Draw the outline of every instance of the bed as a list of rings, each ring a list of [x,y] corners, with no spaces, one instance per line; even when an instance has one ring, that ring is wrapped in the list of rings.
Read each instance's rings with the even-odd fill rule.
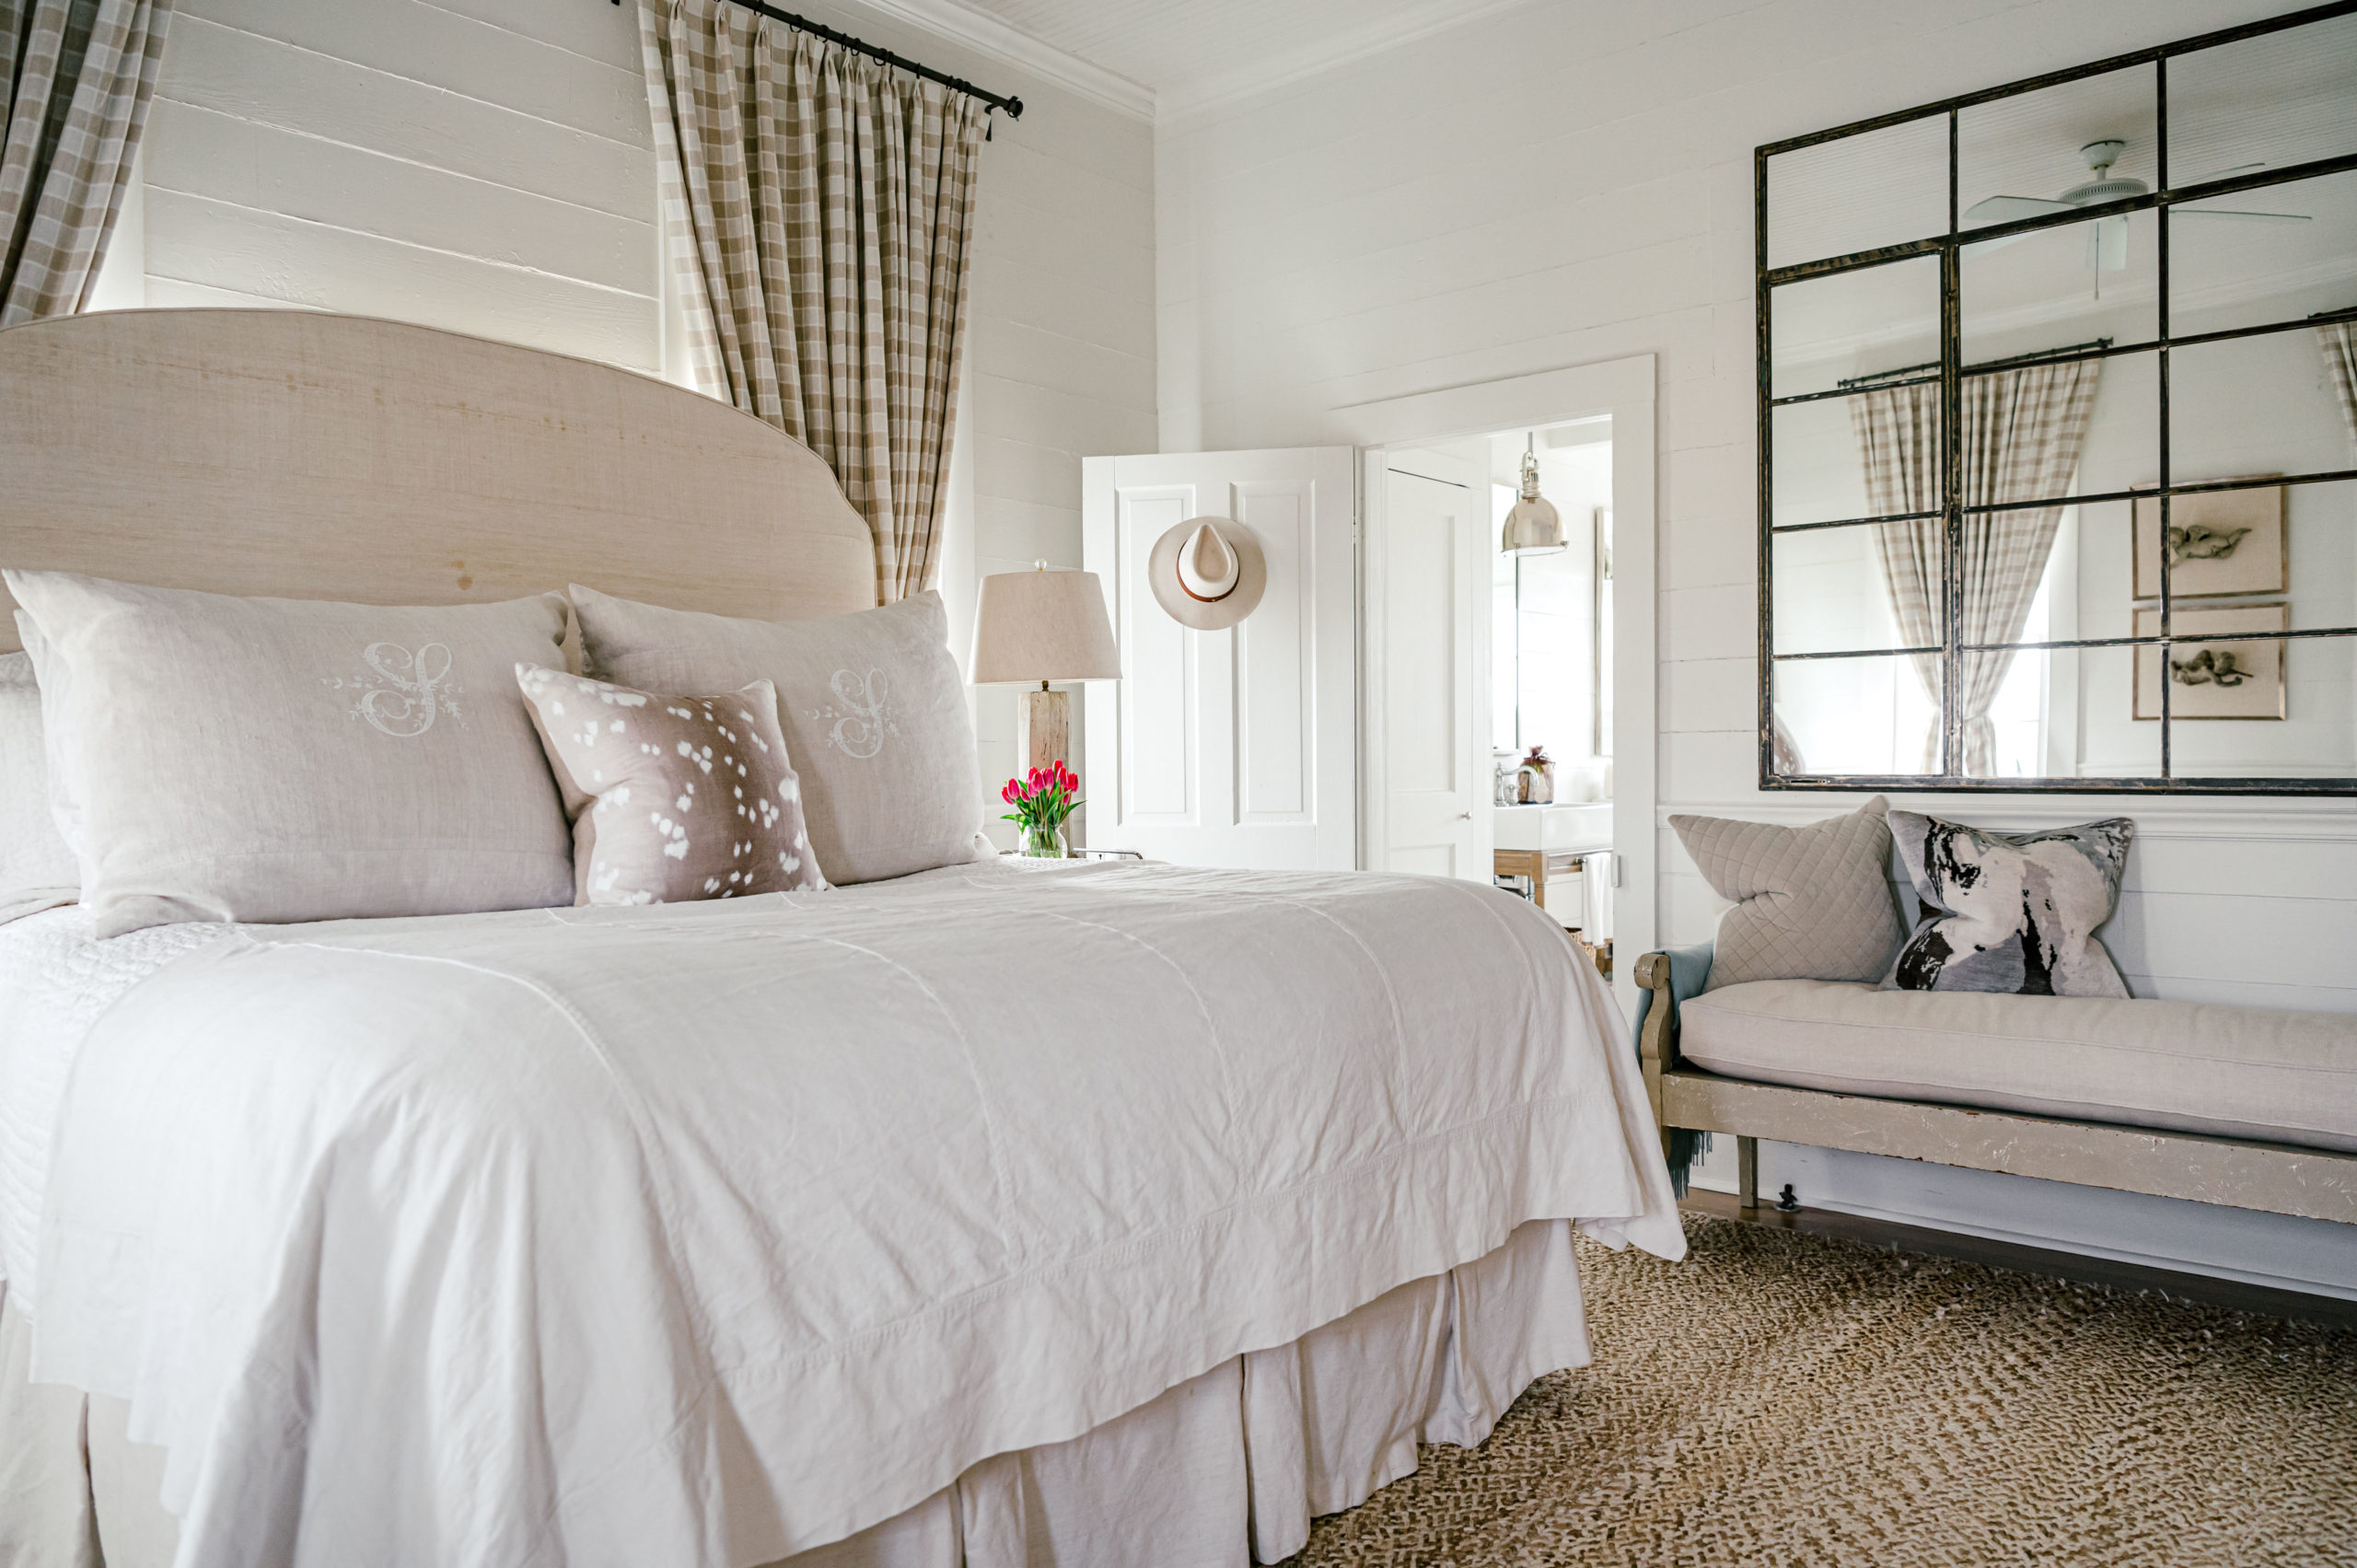
[[[1327,1514],[1412,1470],[1418,1440],[1476,1443],[1532,1378],[1588,1359],[1571,1231],[1676,1258],[1684,1247],[1642,1085],[1609,993],[1538,911],[1477,885],[1409,877],[1238,873],[1132,864],[1027,865],[986,859],[849,886],[718,901],[277,923],[167,923],[108,938],[70,904],[0,925],[0,1557],[157,1565],[412,1563],[1199,1564],[1279,1561]],[[0,517],[0,564],[245,595],[443,606],[586,585],[682,609],[786,621],[864,610],[877,598],[866,529],[807,449],[733,410],[607,367],[390,323],[287,313],[193,310],[76,318],[0,331],[0,469],[25,479]]]

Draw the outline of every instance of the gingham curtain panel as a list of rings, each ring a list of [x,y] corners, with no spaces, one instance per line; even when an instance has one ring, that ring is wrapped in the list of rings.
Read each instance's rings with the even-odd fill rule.
[[[970,260],[977,164],[987,107],[980,100],[720,0],[641,0],[642,43],[659,154],[664,230],[687,311],[690,351],[699,386],[805,441],[831,469],[876,536],[880,600],[889,602],[927,587],[935,576]]]
[[[128,184],[137,145],[160,64],[173,0],[0,0],[0,109],[5,109],[5,130],[0,132],[0,326],[80,311],[87,304]]]

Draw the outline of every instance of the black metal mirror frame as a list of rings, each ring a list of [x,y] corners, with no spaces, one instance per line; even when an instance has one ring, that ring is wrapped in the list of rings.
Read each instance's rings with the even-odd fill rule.
[[[2357,169],[2357,152],[2171,188],[2168,170],[2167,63],[2172,58],[2357,13],[2357,0],[2342,1],[2201,35],[1755,148],[1755,258],[1757,270],[1759,776],[1762,789],[2014,793],[2357,796],[2357,777],[2172,777],[2169,679],[2160,680],[2160,763],[2154,776],[1979,778],[1963,774],[1963,720],[1957,701],[1961,654],[1987,649],[2042,650],[2169,645],[2170,603],[2167,572],[2161,573],[2156,635],[2010,644],[1966,644],[1961,641],[1962,470],[1960,257],[1962,246],[2157,208],[2157,329],[2152,341],[2115,345],[2108,340],[1970,366],[1976,374],[2022,363],[2063,361],[2157,350],[2159,412],[2157,487],[1975,506],[1974,512],[2157,498],[2165,538],[2171,497],[2205,492],[2357,480],[2357,468],[2293,475],[2172,484],[2170,472],[2169,350],[2357,319],[2357,308],[2174,338],[2169,331],[2168,208],[2185,203]],[[1850,394],[1852,388],[1774,397],[1771,332],[1771,291],[1778,285],[1923,257],[1939,258],[1941,354],[1936,371],[1910,378],[1872,378],[1883,388],[1938,381],[1941,389],[1942,505],[1937,513],[1773,525],[1772,415],[1777,406]],[[1963,230],[1958,224],[1958,115],[1965,109],[2138,65],[2154,66],[2158,168],[2152,191],[2142,195]],[[1936,517],[1945,519],[1946,572],[1942,646],[1780,655],[1773,652],[1773,541],[1780,532]],[[1773,268],[1769,265],[1769,166],[1773,156],[1943,115],[1947,121],[1948,226],[1945,235]],[[1780,772],[1776,764],[1774,695],[1777,667],[1800,660],[1933,653],[1942,655],[1942,766],[1937,774],[1822,774]],[[2282,632],[2284,640],[2352,635],[2357,626]]]

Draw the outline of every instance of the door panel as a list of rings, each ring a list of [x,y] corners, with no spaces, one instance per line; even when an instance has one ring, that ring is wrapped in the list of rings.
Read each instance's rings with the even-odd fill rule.
[[[1385,452],[1370,457],[1368,485],[1381,487],[1380,505],[1370,508],[1365,541],[1369,621],[1365,637],[1370,744],[1364,794],[1370,817],[1366,859],[1370,866],[1488,881],[1491,871],[1491,822],[1487,795],[1490,484],[1479,447],[1462,444]]]
[[[1132,707],[1118,731],[1122,754],[1119,767],[1120,818],[1174,827],[1195,826],[1194,668],[1184,627],[1160,612],[1142,575],[1118,577],[1116,623],[1122,645],[1125,678]],[[1123,497],[1120,517],[1123,558],[1143,560],[1159,536],[1188,515],[1191,493],[1165,491]]]
[[[1087,459],[1084,469],[1084,563],[1107,582],[1125,676],[1087,685],[1085,773],[1090,846],[1131,848],[1175,863],[1261,868],[1349,868],[1355,861],[1355,453],[1346,447]],[[1182,627],[1163,611],[1144,575],[1155,541],[1184,518],[1208,515],[1233,518],[1252,530],[1267,562],[1267,585],[1260,604],[1238,627],[1210,633]]]
[[[1261,542],[1268,567],[1267,587],[1259,609],[1237,629],[1240,817],[1242,822],[1300,825],[1312,820],[1307,787],[1313,772],[1310,726],[1306,723],[1316,670],[1305,633],[1314,622],[1314,607],[1309,601],[1310,581],[1300,569],[1308,552],[1303,494],[1298,490],[1245,487],[1238,490],[1239,515]]]
[[[1386,607],[1390,645],[1400,656],[1387,662],[1384,702],[1391,790],[1412,794],[1454,791],[1457,786],[1457,714],[1455,622],[1455,506],[1460,493],[1424,478],[1391,474],[1392,505],[1386,525]]]

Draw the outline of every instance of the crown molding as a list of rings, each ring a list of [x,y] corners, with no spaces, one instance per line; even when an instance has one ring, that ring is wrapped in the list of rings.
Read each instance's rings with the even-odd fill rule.
[[[1152,89],[1044,42],[957,0],[856,0],[861,6],[965,46],[999,62],[1020,68],[1097,105],[1149,124],[1156,119],[1156,95]]]
[[[1202,119],[1225,106],[1340,69],[1356,62],[1530,4],[1532,0],[1426,0],[1412,10],[1335,35],[1317,43],[1265,56],[1229,70],[1163,88],[1157,93],[1160,124],[1167,127]]]

